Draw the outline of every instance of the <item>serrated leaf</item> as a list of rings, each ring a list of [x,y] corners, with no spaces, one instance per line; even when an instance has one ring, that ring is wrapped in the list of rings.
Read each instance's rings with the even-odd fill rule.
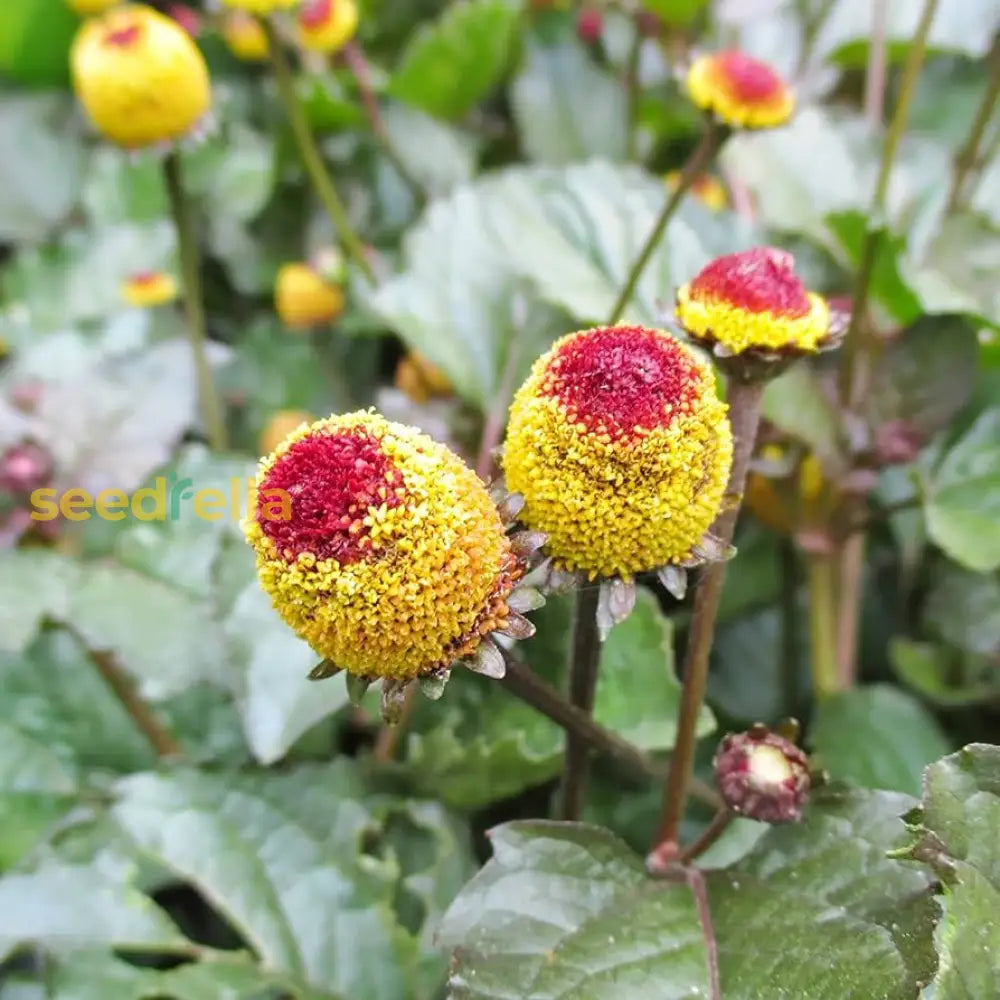
[[[946,453],[924,486],[924,509],[930,538],[956,561],[970,569],[980,572],[988,572],[1000,567],[1000,407],[983,412],[973,425]]]
[[[424,1000],[416,970],[429,960],[419,941],[400,924],[395,907],[402,871],[396,854],[372,845],[383,843],[388,825],[406,804],[369,799],[349,762],[343,760],[283,773],[206,774],[191,771],[133,775],[120,782],[114,815],[140,847],[198,888],[241,933],[268,969],[292,975],[318,989],[379,1000]],[[416,889],[421,870],[430,882],[435,877],[425,858],[424,867],[407,873]],[[456,842],[438,838],[433,854],[458,851]]]
[[[425,24],[412,35],[388,90],[395,97],[432,114],[447,118],[458,117],[468,111],[497,83],[507,67],[519,17],[518,4],[508,0],[464,0],[448,7],[436,22]]]
[[[0,957],[5,957],[21,945],[38,944],[57,954],[95,946],[168,951],[183,950],[187,943],[166,915],[146,897],[124,882],[117,881],[96,868],[49,864],[29,874],[8,874],[0,879]]]
[[[821,756],[823,766],[837,779],[852,781],[865,787],[918,793],[924,767],[948,751],[949,745],[936,719],[912,696],[892,686],[881,684],[856,688],[836,694],[820,702],[810,733],[810,743]]]
[[[628,124],[627,97],[622,81],[597,65],[581,44],[568,40],[553,47],[533,41],[528,44],[524,64],[512,83],[510,94],[513,114],[527,158],[540,163],[559,165],[596,158],[625,160]]]
[[[885,856],[905,832],[899,815],[914,802],[904,795],[832,789],[817,793],[801,824],[769,830],[733,868],[705,873],[718,953],[722,995],[728,1000],[759,1000],[780,996],[819,1000],[850,995],[857,1000],[911,1000],[933,969],[932,926],[936,911],[927,875]],[[539,821],[507,824],[492,831],[494,857],[464,889],[445,916],[440,933],[442,944],[454,949],[450,996],[464,1000],[489,1000],[516,995],[618,1000],[623,994],[634,1000],[705,996],[709,991],[704,944],[689,888],[684,883],[649,880],[639,857],[606,830],[583,825]]]

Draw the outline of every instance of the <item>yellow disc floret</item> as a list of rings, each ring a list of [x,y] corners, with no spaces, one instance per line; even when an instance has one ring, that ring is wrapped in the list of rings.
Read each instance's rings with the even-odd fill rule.
[[[282,266],[277,277],[275,288],[275,304],[276,310],[283,323],[291,329],[307,329],[334,321],[342,314],[345,303],[345,294],[340,287],[327,281],[311,266],[305,263],[292,263]]]
[[[638,327],[619,326],[587,330],[562,338],[537,362],[512,403],[503,463],[508,487],[526,498],[521,521],[550,537],[546,549],[560,568],[585,571],[589,576],[628,576],[687,559],[719,513],[732,459],[732,437],[724,403],[717,397],[713,370],[700,356],[665,332]]]
[[[788,121],[794,111],[795,101],[792,91],[773,68],[739,51],[725,51],[702,56],[694,60],[688,71],[686,82],[689,95],[695,105],[714,114],[727,125],[738,128],[765,128],[778,126]]]
[[[355,0],[305,0],[298,12],[298,32],[299,40],[303,47],[310,50],[330,53],[340,49],[352,38],[358,26],[359,16]]]
[[[453,452],[415,429],[390,422],[370,411],[332,417],[297,429],[260,463],[253,514],[243,526],[256,555],[260,582],[287,623],[321,655],[354,675],[405,680],[426,675],[474,653],[488,633],[503,626],[509,613],[505,601],[522,571],[493,502],[481,481]]]
[[[678,291],[676,313],[681,325],[694,337],[723,347],[728,354],[739,354],[749,349],[803,352],[815,351],[830,332],[830,310],[823,297],[807,291],[794,272],[794,259],[788,252],[768,247],[758,247],[715,259]]]
[[[127,148],[137,148],[182,137],[209,111],[211,96],[207,65],[193,40],[177,22],[144,5],[126,5],[82,24],[72,46],[71,61],[74,89],[93,123],[107,138]]]

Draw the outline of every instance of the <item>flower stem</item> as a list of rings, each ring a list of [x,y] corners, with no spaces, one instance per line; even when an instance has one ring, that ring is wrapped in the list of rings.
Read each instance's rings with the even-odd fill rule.
[[[671,193],[630,271],[625,284],[621,291],[608,319],[609,325],[619,322],[652,255],[683,198],[694,182],[710,165],[730,132],[726,127],[709,118],[706,129],[683,169],[677,188]]]
[[[679,831],[688,796],[694,761],[697,722],[706,691],[710,651],[713,643],[715,624],[728,563],[722,561],[710,564],[703,570],[695,593],[683,674],[683,687],[677,722],[677,736],[665,785],[658,835],[654,848],[654,855],[677,855]],[[729,404],[734,443],[734,454],[727,491],[730,504],[717,518],[711,532],[726,546],[732,541],[759,425],[764,381],[743,382],[732,379],[729,386]]]
[[[182,753],[179,743],[138,694],[132,681],[116,661],[112,653],[108,651],[88,650],[88,654],[101,676],[116,696],[136,726],[144,735],[159,758],[181,757]]]
[[[628,103],[626,121],[626,159],[630,162],[636,160],[638,132],[637,125],[640,90],[639,83],[639,72],[642,46],[644,38],[638,15],[631,20],[634,34],[628,56],[626,70],[626,94]]]
[[[925,55],[927,40],[939,0],[925,0],[919,23],[909,48],[895,110],[887,132],[874,191],[868,215],[868,223],[861,250],[859,267],[853,293],[850,319],[844,342],[844,355],[841,371],[841,399],[849,406],[853,405],[856,377],[856,367],[862,352],[861,345],[864,314],[879,247],[884,233],[886,202],[892,169],[899,145],[908,120],[910,105]]]
[[[799,593],[800,575],[799,556],[793,541],[789,539],[782,539],[779,543],[779,570],[781,579],[781,672],[783,693],[786,707],[794,714],[800,700],[799,683]]]
[[[190,206],[184,190],[180,153],[174,149],[165,159],[163,167],[166,186],[177,236],[182,276],[182,287],[187,328],[196,374],[203,418],[209,443],[215,451],[224,451],[228,445],[222,404],[215,387],[206,349],[207,337],[199,264],[197,243]]]
[[[970,173],[977,169],[980,164],[979,148],[988,125],[992,117],[995,105],[1000,92],[1000,34],[997,35],[990,56],[990,74],[986,89],[975,116],[968,137],[956,156],[954,168],[947,204],[947,209],[950,213],[960,206],[966,182]]]
[[[835,562],[830,554],[816,553],[809,556],[809,592],[811,651],[814,695],[817,700],[822,700],[836,691],[838,687],[836,631],[836,595]]]
[[[572,632],[570,668],[570,702],[590,716],[593,708],[599,671],[601,649],[596,620],[600,586],[583,586],[576,592]],[[566,752],[563,782],[560,797],[560,818],[567,820],[579,819],[585,798],[589,767],[589,746],[586,740],[571,732],[567,732]]]
[[[883,121],[885,89],[887,72],[887,47],[886,40],[888,0],[872,0],[872,25],[865,81],[864,100],[865,117],[875,131]]]
[[[838,548],[839,570],[838,576],[839,606],[835,617],[836,633],[837,686],[840,691],[854,686],[857,670],[857,654],[864,581],[865,555],[867,536],[865,532],[856,532],[844,539]]]
[[[735,818],[735,814],[727,807],[723,807],[716,814],[699,836],[687,847],[681,852],[679,859],[682,864],[687,864],[696,859],[718,840]]]
[[[373,285],[377,281],[366,255],[364,246],[352,227],[345,207],[327,170],[296,92],[291,67],[280,37],[271,21],[262,19],[268,36],[270,56],[280,98],[285,110],[304,167],[320,200],[339,234],[347,252],[355,261],[367,280]]]

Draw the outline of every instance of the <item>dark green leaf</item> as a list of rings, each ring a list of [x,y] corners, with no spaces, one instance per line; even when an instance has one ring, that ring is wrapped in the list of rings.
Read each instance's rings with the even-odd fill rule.
[[[988,656],[1000,650],[1000,584],[995,575],[971,572],[946,563],[934,575],[925,610],[925,624],[938,638],[955,647]]]
[[[839,693],[820,702],[815,720],[810,731],[811,743],[834,778],[852,781],[865,787],[918,793],[923,768],[949,750],[948,743],[935,719],[915,698],[889,685],[871,685]]]
[[[806,364],[794,366],[767,385],[763,402],[763,416],[781,430],[806,445],[820,457],[829,457],[838,454],[839,423],[836,413],[823,391],[816,376]]]
[[[991,658],[973,654],[968,654],[936,644],[915,642],[904,638],[895,638],[890,642],[889,653],[893,668],[900,679],[929,701],[944,706],[957,706],[973,704],[995,697],[1000,686],[995,663]]]

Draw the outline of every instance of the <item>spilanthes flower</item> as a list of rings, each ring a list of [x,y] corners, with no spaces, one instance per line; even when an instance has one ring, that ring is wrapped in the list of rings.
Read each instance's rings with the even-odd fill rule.
[[[101,14],[122,2],[122,0],[67,0],[68,6],[76,13],[82,16],[92,16]]]
[[[273,414],[261,432],[258,444],[259,449],[262,454],[268,454],[276,450],[282,441],[302,426],[313,422],[314,418],[308,412],[299,410],[280,410]]]
[[[230,52],[238,59],[249,62],[265,61],[269,55],[269,42],[267,34],[262,24],[257,18],[243,10],[226,11],[221,24],[221,32],[223,40]]]
[[[695,198],[712,211],[721,211],[728,207],[729,201],[726,189],[720,180],[710,174],[702,174],[696,178],[690,188],[690,192]],[[664,179],[668,189],[672,192],[676,191],[680,184],[682,172],[678,170],[667,172]]]
[[[794,110],[795,98],[787,84],[772,67],[739,51],[725,51],[698,56],[687,70],[686,87],[691,100],[698,107],[713,114],[724,124],[733,128],[759,129],[779,126],[788,121]]]
[[[334,321],[342,314],[346,299],[343,289],[327,280],[310,264],[298,262],[283,265],[277,277],[275,289],[275,307],[280,318],[287,327],[299,330],[308,329]]]
[[[505,525],[520,509],[519,498],[506,496],[499,509],[479,478],[450,449],[412,428],[387,421],[373,411],[361,411],[298,427],[260,465],[251,515],[244,522],[245,535],[255,551],[261,584],[286,622],[325,659],[310,676],[316,680],[346,670],[353,697],[381,677],[384,716],[391,718],[405,688],[415,680],[432,697],[438,696],[451,667],[457,662],[490,676],[504,676],[504,659],[489,634],[498,631],[521,639],[531,635],[534,627],[518,613],[541,605],[537,590],[515,588],[527,568],[527,557],[542,541],[531,533],[508,536]]]
[[[415,403],[425,403],[432,398],[448,396],[452,393],[453,387],[445,374],[425,357],[417,352],[411,352],[399,360],[396,369],[394,381],[396,387]]]
[[[656,569],[671,592],[683,594],[686,567],[726,555],[708,532],[720,510],[732,460],[732,437],[725,404],[717,397],[713,368],[694,351],[663,331],[632,326],[613,326],[587,330],[562,337],[536,364],[513,400],[502,462],[508,487],[526,499],[521,521],[548,536],[546,550],[557,578],[570,575],[609,579],[605,600],[608,614],[602,631],[626,614],[632,599],[613,580],[632,586],[633,575]]]
[[[177,300],[179,289],[175,279],[170,273],[150,271],[136,273],[128,278],[121,286],[121,295],[126,304],[139,308],[155,307]]]
[[[836,347],[844,331],[832,327],[829,307],[822,297],[807,290],[794,271],[794,258],[788,252],[768,247],[759,247],[714,259],[691,281],[677,291],[676,318],[689,335],[711,349],[730,370],[743,377],[755,377],[761,365],[771,370],[802,355]]]
[[[223,6],[246,11],[261,16],[269,15],[278,11],[287,10],[297,5],[301,0],[221,0]]]
[[[125,148],[135,149],[182,138],[207,114],[212,100],[207,65],[193,40],[176,21],[140,4],[116,7],[100,17],[85,22],[78,31],[71,50],[71,67],[75,90],[89,117],[104,136]]]
[[[298,12],[298,36],[300,44],[308,50],[332,53],[343,47],[355,34],[359,19],[358,9],[355,0],[304,0]]]

